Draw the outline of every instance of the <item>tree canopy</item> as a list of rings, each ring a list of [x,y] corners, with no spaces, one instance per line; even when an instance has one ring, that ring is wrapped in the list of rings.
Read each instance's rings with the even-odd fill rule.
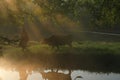
[[[94,29],[100,29],[98,28],[104,29],[108,29],[119,28],[120,24],[119,21],[120,23],[120,1],[118,0],[25,0],[11,0],[8,2],[5,1],[7,0],[3,0],[1,1],[0,2],[1,6],[0,7],[0,15],[1,13],[0,19],[0,23],[4,25],[14,25],[16,26],[24,24],[24,20],[25,16],[27,16],[29,21],[31,20],[32,21],[36,20],[36,19],[41,22],[41,21],[43,22],[46,20],[48,20],[56,26],[57,26],[60,24],[57,19],[57,15],[61,15],[66,17],[72,21],[79,24],[82,23],[83,23],[85,28],[89,28],[90,29],[92,25],[93,30]]]

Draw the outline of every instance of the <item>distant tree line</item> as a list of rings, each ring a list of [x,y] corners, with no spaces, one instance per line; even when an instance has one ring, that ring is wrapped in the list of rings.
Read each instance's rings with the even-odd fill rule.
[[[95,30],[109,32],[119,32],[120,30],[119,25],[120,27],[120,1],[118,0],[25,0],[27,1],[21,0],[12,0],[10,1],[14,1],[16,6],[17,10],[10,9],[12,8],[2,0],[1,2],[0,0],[0,4],[4,6],[2,7],[0,7],[0,26],[20,26],[24,24],[24,18],[25,16],[29,17],[28,21],[34,21],[38,16],[41,20],[44,16],[44,19],[48,19],[56,26],[60,25],[59,24],[56,18],[56,15],[59,14],[66,16],[73,21],[79,24],[83,24],[85,29],[91,30]],[[6,9],[6,14],[7,16],[5,18],[3,11],[2,13],[2,9]],[[36,8],[36,5],[38,9],[38,5],[39,7],[38,11]],[[29,5],[30,3],[31,5],[31,6]],[[38,18],[37,20],[39,20]]]
[[[33,1],[45,10],[46,10],[46,14],[52,15],[53,17],[56,13],[60,13],[67,16],[71,19],[79,23],[80,22],[84,23],[86,28],[95,30],[110,31],[115,31],[120,32],[118,31],[120,24],[120,1],[118,0],[33,0]]]

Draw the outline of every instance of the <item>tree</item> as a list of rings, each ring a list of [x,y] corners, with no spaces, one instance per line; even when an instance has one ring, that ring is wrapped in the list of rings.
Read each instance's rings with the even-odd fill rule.
[[[119,23],[120,19],[120,10],[119,12],[120,3],[119,5],[120,1],[118,0],[94,0],[94,3],[90,6],[88,7],[90,11],[90,13],[92,16],[93,21],[94,21],[97,26],[101,26],[108,27],[109,28],[117,26],[115,25],[120,25]],[[89,4],[91,4],[90,2]]]

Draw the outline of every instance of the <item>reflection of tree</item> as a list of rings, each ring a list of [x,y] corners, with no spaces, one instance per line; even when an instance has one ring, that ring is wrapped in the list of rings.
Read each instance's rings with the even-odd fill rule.
[[[34,66],[30,65],[26,65],[20,66],[20,65],[16,68],[19,73],[20,79],[21,80],[27,80],[28,75],[32,73],[31,72],[34,70]]]
[[[28,76],[26,72],[20,71],[20,80],[27,80],[27,76]]]
[[[20,80],[27,80],[28,74],[29,73],[27,73],[25,68],[20,68],[19,70]]]

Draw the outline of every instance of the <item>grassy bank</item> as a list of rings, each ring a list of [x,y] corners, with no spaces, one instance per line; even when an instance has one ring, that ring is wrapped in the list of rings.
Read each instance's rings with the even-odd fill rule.
[[[17,62],[17,63],[22,62],[31,63],[29,64],[35,63],[39,63],[48,67],[61,68],[67,68],[80,69],[78,68],[93,70],[102,70],[109,71],[113,70],[115,72],[120,72],[120,63],[119,65],[120,59],[120,43],[116,43],[98,42],[73,42],[72,47],[66,46],[68,45],[62,46],[61,45],[60,49],[52,48],[50,46],[42,44],[37,44],[33,45],[33,44],[28,47],[27,50],[23,51],[22,50],[22,49],[18,47],[8,46],[4,46],[3,45],[4,49],[2,53],[2,57],[4,57],[6,59]]]
[[[111,42],[107,43],[109,42],[94,42],[83,41],[79,42],[74,42],[72,43],[72,47],[66,45],[62,46],[61,45],[59,49],[55,48],[53,48],[50,46],[43,44],[38,43],[36,44],[29,45],[25,51],[23,51],[20,47],[10,46],[9,45],[3,46],[3,49],[1,53],[4,57],[8,58],[10,57],[18,59],[23,57],[26,56],[32,56],[30,57],[36,56],[42,58],[39,56],[43,55],[47,55],[51,56],[59,54],[68,55],[72,54],[75,55],[73,54],[82,55],[114,55],[112,56],[116,55],[120,55],[120,43],[118,42],[115,43]]]

